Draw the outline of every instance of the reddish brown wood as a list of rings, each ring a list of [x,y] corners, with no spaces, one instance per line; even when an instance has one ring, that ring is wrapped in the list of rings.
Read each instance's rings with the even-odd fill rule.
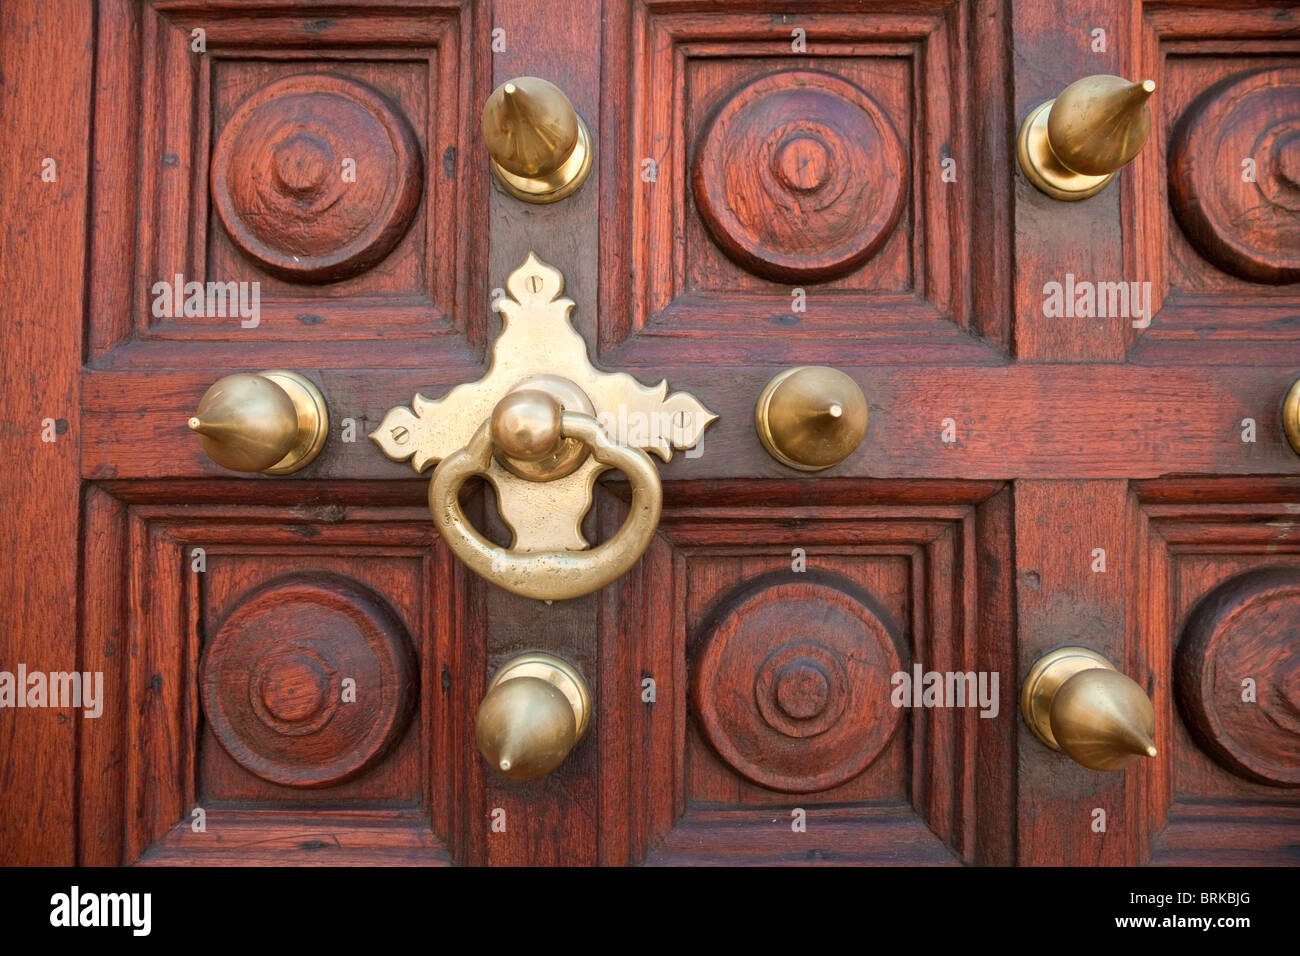
[[[207,642],[198,673],[205,718],[224,749],[245,769],[273,783],[302,787],[328,787],[358,776],[389,751],[404,730],[417,694],[414,653],[404,627],[378,597],[355,586],[349,579],[317,574],[275,578],[243,597]]]
[[[1175,670],[1178,697],[1190,729],[1200,745],[1229,769],[1254,780],[1286,786],[1300,786],[1300,642],[1295,641],[1295,622],[1300,616],[1300,567],[1261,568],[1225,582],[1204,597],[1183,629]]]
[[[416,135],[405,115],[374,88],[343,77],[325,74],[299,74],[270,83],[243,101],[217,136],[210,165],[212,202],[225,230],[240,251],[262,267],[292,281],[330,282],[358,275],[383,260],[406,232],[418,208],[425,166]]]
[[[1128,595],[1137,582],[1134,550],[1128,541],[1132,507],[1126,481],[1020,481],[1015,488],[1016,607],[1018,666],[1016,690],[1034,662],[1045,652],[1064,645],[1081,645],[1098,651],[1150,693],[1151,674],[1132,665],[1139,655],[1135,619],[1128,616]],[[1018,862],[1041,865],[1129,865],[1141,862],[1136,836],[1141,820],[1139,781],[1150,777],[1153,761],[1145,761],[1124,773],[1102,773],[1086,769],[1038,741],[1018,719],[1017,737],[1020,756],[1017,799]],[[1094,571],[1097,548],[1105,551],[1106,572]],[[1104,811],[1104,830],[1097,829],[1097,810]]]
[[[776,4],[715,8],[678,0],[609,4],[608,36],[629,47],[605,62],[610,75],[631,63],[635,75],[626,88],[605,88],[609,127],[604,166],[602,273],[617,279],[601,284],[600,347],[613,363],[659,368],[689,355],[696,364],[934,362],[995,360],[1010,348],[1009,269],[994,266],[1009,241],[1011,171],[1005,125],[1008,95],[1005,5],[995,0],[968,5],[935,0],[867,12],[847,2],[803,5],[796,14]],[[738,90],[782,71],[816,71],[863,89],[898,134],[900,145],[855,169],[853,184],[907,196],[898,223],[869,260],[817,287],[805,289],[806,309],[797,308],[792,293],[803,285],[739,266],[717,247],[691,201],[692,151],[712,114]],[[728,188],[752,197],[763,192],[733,179]],[[906,157],[903,181],[893,182],[888,170]],[[807,44],[796,49],[794,29],[805,31]],[[947,160],[956,165],[956,177],[943,175]],[[847,213],[827,210],[827,221]]]
[[[1300,68],[1280,68],[1237,73],[1223,79],[1200,95],[1187,109],[1175,129],[1170,146],[1169,187],[1171,209],[1194,246],[1215,266],[1248,280],[1277,285],[1300,281]]]
[[[832,578],[803,580],[782,575],[746,581],[741,594],[721,600],[691,661],[693,705],[705,737],[730,768],[771,790],[796,793],[826,790],[859,775],[878,756],[899,726],[902,711],[891,705],[891,677],[904,669],[897,627],[884,613],[872,609],[870,595],[852,595],[850,586]]]
[[[910,0],[905,3],[659,0],[443,0],[239,5],[211,0],[107,0],[95,5],[13,0],[0,11],[0,125],[6,132],[0,276],[11,294],[0,380],[4,430],[17,457],[5,470],[0,663],[104,672],[103,715],[0,711],[0,862],[207,864],[1296,863],[1291,674],[1300,460],[1284,442],[1277,407],[1300,368],[1296,287],[1234,273],[1214,242],[1245,242],[1259,275],[1288,276],[1296,12],[1271,4]],[[661,531],[631,573],[598,595],[550,606],[509,596],[466,572],[436,539],[421,479],[363,439],[389,407],[477,378],[498,319],[490,295],[531,250],[559,267],[597,363],[694,393],[719,416],[699,456],[666,464]],[[1105,192],[1085,203],[1061,204],[1033,190],[1015,168],[1014,130],[1027,109],[1096,71],[1157,80],[1151,143]],[[1153,696],[1159,756],[1113,776],[1084,771],[1030,736],[1016,713],[1020,678],[1039,653],[1068,641],[1099,649]],[[324,454],[294,477],[234,476],[206,461],[184,423],[215,378],[276,367],[299,369],[323,388],[333,424]],[[519,785],[487,768],[473,745],[473,720],[487,680],[509,656],[534,649],[562,655],[586,676],[595,697],[591,731],[553,776]],[[590,125],[596,156],[589,182],[561,204],[525,206],[491,184],[477,114],[494,84],[529,73],[558,83]],[[860,382],[872,410],[866,441],[835,470],[795,475],[765,454],[753,430],[753,402],[773,373],[794,364],[836,364]],[[338,713],[314,735],[285,733],[320,716],[310,649],[328,663],[354,652],[411,658],[349,734]],[[911,661],[937,671],[997,673],[998,717],[963,708],[894,709],[877,676]],[[1259,136],[1273,145],[1257,188],[1271,197],[1262,226],[1239,201],[1210,216],[1214,237],[1178,224],[1181,182],[1204,209],[1227,196],[1197,170]],[[1045,316],[1042,286],[1069,273],[1089,281],[1151,281],[1152,325]],[[258,280],[263,310],[256,329],[220,316],[154,317],[150,287],[179,273],[195,281]],[[357,188],[311,222],[292,213],[336,160],[360,156]],[[601,541],[621,523],[627,483],[607,478],[584,530]],[[1224,681],[1244,669],[1263,676],[1258,711],[1228,710]],[[225,666],[214,687],[251,708],[235,721],[205,709],[201,684]],[[247,254],[254,240],[312,261],[313,280]],[[503,538],[490,495],[466,490],[474,522]],[[253,755],[279,746],[290,762],[268,770]],[[55,443],[39,442],[42,418],[66,422]],[[1241,99],[1243,76],[1280,81]],[[85,55],[49,59],[49,36]],[[57,183],[39,179],[46,154],[58,161]]]
[[[1218,709],[1226,705],[1226,697],[1194,692],[1187,677],[1217,670],[1221,654],[1230,671],[1239,652],[1262,654],[1261,695],[1272,694],[1266,706],[1285,721],[1290,684],[1284,662],[1294,648],[1288,638],[1263,639],[1263,634],[1294,633],[1295,616],[1278,584],[1300,574],[1300,546],[1293,538],[1300,491],[1295,481],[1182,479],[1138,484],[1139,615],[1144,624],[1140,664],[1153,674],[1158,737],[1166,743],[1161,758],[1151,769],[1138,840],[1139,858],[1156,863],[1219,862],[1258,865],[1296,865],[1294,790],[1243,776],[1235,761],[1245,758],[1253,763],[1294,747],[1294,736],[1275,726],[1262,740],[1266,752],[1250,755],[1232,736],[1223,741],[1201,730],[1194,697]],[[1241,732],[1262,726],[1243,702],[1228,709],[1231,719],[1217,731]],[[1251,615],[1271,606],[1280,616],[1271,624],[1259,617],[1243,636],[1234,636],[1235,612]]]
[[[80,663],[78,597],[83,579],[76,556],[80,530],[77,461],[81,437],[77,376],[81,353],[89,165],[86,146],[90,117],[92,22],[85,3],[4,4],[0,10],[0,124],[7,142],[0,154],[0,180],[8,185],[0,194],[0,277],[8,304],[0,344],[0,424],[8,459],[0,473],[0,622],[0,668],[14,673],[21,662],[34,672],[76,671]],[[64,865],[75,862],[78,839],[75,794],[78,729],[92,723],[67,710],[0,708],[0,863]],[[65,58],[48,55],[51,42],[76,52]],[[57,179],[43,181],[50,160]],[[109,696],[119,691],[106,682]]]
[[[780,736],[764,721],[753,696],[766,654],[818,627],[819,614],[792,602],[762,603],[763,593],[819,596],[826,580],[839,582],[833,608],[853,608],[843,590],[870,595],[871,617],[891,619],[906,650],[892,651],[895,659],[923,662],[926,670],[967,671],[1000,666],[993,648],[1006,645],[998,625],[1010,616],[1008,582],[982,577],[979,568],[1011,565],[1005,494],[997,485],[970,483],[873,483],[822,481],[690,483],[671,490],[660,526],[665,542],[606,598],[607,652],[616,662],[632,656],[634,672],[655,680],[659,699],[650,706],[627,684],[621,737],[642,742],[648,759],[611,759],[624,774],[633,847],[648,846],[653,861],[708,862],[746,826],[750,834],[743,850],[736,843],[731,861],[819,860],[828,839],[845,838],[844,851],[826,859],[1010,862],[1013,845],[998,790],[1015,776],[1009,723],[978,717],[975,708],[893,710],[888,675],[879,696],[854,690],[846,705],[860,714],[825,731],[837,744]],[[748,768],[764,776],[763,786],[720,758],[708,735],[701,709],[768,732],[772,767]],[[862,626],[859,612],[849,614],[849,634],[818,639],[836,657],[878,662],[891,654],[871,646],[894,638]],[[739,658],[755,643],[757,666],[711,681],[706,660],[719,623],[734,622]],[[813,822],[828,806],[862,805],[860,834],[818,833]],[[865,769],[846,757],[896,722],[902,725]],[[789,842],[792,809],[806,809],[810,822],[805,843]],[[911,831],[902,845],[892,845],[902,813],[912,815],[928,838]],[[760,582],[758,615],[750,625],[745,612],[751,603],[734,597]],[[1015,687],[999,685],[999,712],[1014,708]],[[834,776],[814,779],[838,754],[843,760]],[[807,571],[794,571],[795,547],[804,549]],[[848,651],[853,626],[868,645]],[[699,699],[712,686],[718,689],[709,705]],[[978,774],[977,754],[990,762]],[[623,825],[610,806],[610,825]]]
[[[770,73],[734,92],[722,102],[701,132],[694,148],[692,179],[695,207],[713,239],[733,260],[759,275],[776,281],[819,282],[846,274],[870,258],[890,236],[902,213],[907,181],[907,155],[889,119],[863,90],[831,74],[809,71]]]

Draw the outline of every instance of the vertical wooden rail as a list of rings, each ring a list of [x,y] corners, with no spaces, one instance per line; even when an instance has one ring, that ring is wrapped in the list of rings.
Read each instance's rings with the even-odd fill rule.
[[[0,292],[4,317],[0,324],[0,432],[5,458],[0,480],[0,670],[16,674],[21,664],[30,672],[69,672],[78,669],[79,521],[79,388],[84,307],[91,93],[94,58],[93,9],[86,0],[15,0],[0,5],[0,226]],[[0,708],[0,864],[72,865],[76,854],[76,748],[83,715],[81,708]],[[103,691],[109,699],[123,689],[106,684]]]

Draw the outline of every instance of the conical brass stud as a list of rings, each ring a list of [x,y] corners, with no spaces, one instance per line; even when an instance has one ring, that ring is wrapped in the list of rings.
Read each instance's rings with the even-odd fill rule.
[[[1105,771],[1122,769],[1141,757],[1156,757],[1154,709],[1148,697],[1136,683],[1116,670],[1105,657],[1084,647],[1061,647],[1043,656],[1033,665],[1021,691],[1021,713],[1035,737],[1053,749],[1063,751],[1074,761],[1090,769]]]
[[[214,463],[234,471],[286,474],[302,469],[318,455],[328,434],[328,417],[324,399],[317,387],[303,376],[289,371],[275,370],[256,374],[240,373],[224,377],[212,385],[202,397],[195,415],[188,420],[188,427],[198,435],[204,451]]]
[[[1018,139],[1018,157],[1024,174],[1040,191],[1060,200],[1081,200],[1099,193],[1117,172],[1138,154],[1149,136],[1151,120],[1148,100],[1155,90],[1155,81],[1131,82],[1119,76],[1093,75],[1072,83],[1056,98],[1039,105],[1024,119]]]
[[[833,367],[804,367],[790,368],[775,376],[764,388],[755,407],[755,426],[764,448],[778,461],[792,468],[807,471],[821,470],[840,463],[857,448],[865,434],[868,420],[868,406],[861,390],[852,378]]]
[[[518,780],[535,780],[555,770],[586,733],[591,709],[590,691],[579,673],[569,663],[546,654],[534,653],[517,657],[506,663],[494,677],[479,708],[476,724],[476,741],[485,760],[505,776]]]
[[[482,132],[496,178],[511,195],[529,203],[551,203],[569,196],[581,185],[590,171],[593,152],[589,130],[564,93],[552,83],[536,77],[520,77],[501,84],[489,97],[482,114]]]
[[[1284,432],[1292,449],[1296,454],[1300,455],[1300,379],[1297,379],[1291,386],[1284,399],[1282,412]]]

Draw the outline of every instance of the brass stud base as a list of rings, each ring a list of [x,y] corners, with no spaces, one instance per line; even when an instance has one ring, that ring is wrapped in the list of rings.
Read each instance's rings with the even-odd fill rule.
[[[1292,385],[1285,398],[1283,405],[1282,416],[1284,432],[1291,447],[1296,454],[1300,455],[1300,379],[1297,379]]]
[[[1050,651],[1036,661],[1025,680],[1022,689],[1020,707],[1025,723],[1038,739],[1053,750],[1062,750],[1053,733],[1050,718],[1050,709],[1057,692],[1066,681],[1083,671],[1098,668],[1115,670],[1111,662],[1102,655],[1085,647],[1067,646]]]
[[[575,192],[585,180],[591,169],[593,153],[590,134],[587,126],[580,116],[576,116],[578,131],[577,141],[566,160],[557,168],[544,176],[530,177],[513,174],[501,166],[495,159],[491,159],[491,168],[498,182],[512,196],[523,201],[536,204],[549,204],[563,199]]]
[[[591,710],[590,691],[585,681],[574,667],[562,659],[542,652],[533,652],[515,657],[502,666],[488,685],[488,692],[507,681],[518,677],[535,677],[543,680],[559,689],[568,700],[573,710],[576,729],[575,743],[582,739],[589,725]]]
[[[491,682],[479,708],[475,729],[476,742],[485,760],[505,776],[517,780],[535,780],[555,770],[582,738],[589,724],[591,709],[590,691],[579,673],[566,661],[538,652],[519,656],[503,665]]]
[[[1017,149],[1020,166],[1026,177],[1036,188],[1055,199],[1067,201],[1083,200],[1098,194],[1117,174],[1088,175],[1077,172],[1065,166],[1052,150],[1048,136],[1048,115],[1056,100],[1052,98],[1031,111],[1022,124],[1018,138]]]
[[[590,450],[580,441],[571,438],[562,440],[554,452],[537,460],[526,460],[505,454],[498,448],[494,456],[500,464],[514,475],[535,482],[546,482],[565,477],[580,468],[590,457]],[[501,402],[507,401],[513,395],[524,390],[536,390],[546,393],[556,402],[562,411],[579,412],[595,417],[596,413],[593,404],[585,392],[569,379],[556,375],[537,375],[521,381]],[[494,410],[494,422],[497,414]]]
[[[287,454],[276,464],[264,470],[265,474],[280,475],[293,473],[309,465],[321,452],[328,436],[329,426],[327,407],[323,395],[314,383],[298,373],[285,370],[272,370],[260,373],[284,390],[294,405],[298,421],[298,434],[296,442]]]

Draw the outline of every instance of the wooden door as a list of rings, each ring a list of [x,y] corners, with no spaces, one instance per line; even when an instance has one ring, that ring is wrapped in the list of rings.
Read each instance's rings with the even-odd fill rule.
[[[233,5],[205,0],[33,0],[0,6],[4,322],[4,491],[0,671],[102,673],[101,714],[50,706],[0,707],[0,859],[7,863],[417,863],[513,864],[844,863],[1088,864],[1296,862],[1300,772],[1300,463],[1283,433],[1279,405],[1300,370],[1296,283],[1300,276],[1300,24],[1284,5],[1126,0],[702,3],[695,0],[464,0]],[[696,455],[661,465],[665,503],[657,535],[633,570],[596,594],[550,604],[511,595],[464,569],[433,530],[423,478],[364,439],[391,407],[479,378],[500,325],[490,302],[531,250],[562,272],[575,323],[598,366],[691,392],[719,416]],[[1020,173],[1014,145],[1021,118],[1076,79],[1101,72],[1156,81],[1150,142],[1102,193],[1081,203],[1049,199]],[[1087,770],[1037,741],[1019,716],[1020,683],[1042,653],[1065,644],[1099,651],[1153,699],[1158,755],[1116,773]],[[185,426],[208,386],[225,374],[275,369],[299,371],[322,390],[332,423],[321,457],[292,476],[239,476],[211,462]],[[512,655],[533,649],[561,656],[585,675],[595,699],[591,730],[555,773],[526,784],[502,778],[477,755],[474,717],[490,676]],[[478,124],[483,101],[498,83],[528,74],[556,82],[591,127],[596,164],[577,193],[551,206],[521,203],[493,183]],[[754,431],[754,402],[775,373],[795,365],[833,366],[853,376],[870,405],[866,440],[828,471],[796,473],[767,455]],[[894,674],[982,674],[994,696],[981,707],[894,706]],[[1151,293],[1148,313],[1103,317],[1045,306],[1051,283],[1137,283]],[[259,315],[188,315],[156,284],[257,282]],[[591,541],[612,535],[626,508],[627,482],[607,474],[585,525]],[[471,517],[499,533],[492,494],[471,496]],[[244,710],[215,712],[212,695],[247,684]],[[351,159],[366,189],[330,192]],[[367,692],[345,702],[345,677]]]

